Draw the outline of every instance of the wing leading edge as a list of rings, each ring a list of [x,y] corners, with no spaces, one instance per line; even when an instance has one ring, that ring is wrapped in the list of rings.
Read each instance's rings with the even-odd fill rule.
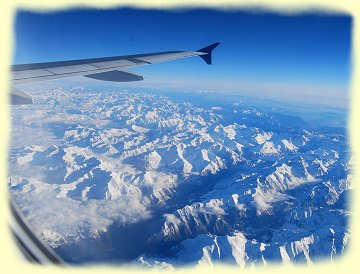
[[[13,86],[37,82],[57,79],[75,76],[83,76],[94,79],[105,81],[123,82],[138,81],[143,80],[143,77],[127,70],[129,68],[185,58],[197,56],[201,57],[209,66],[212,62],[212,52],[220,43],[215,43],[196,51],[172,51],[160,52],[132,55],[108,57],[87,59],[62,61],[28,64],[13,65],[11,68],[12,74],[11,82],[13,87],[11,93],[11,104],[17,104],[32,103],[27,94],[19,92]],[[24,100],[18,98],[22,96],[26,96]],[[16,100],[12,97],[16,96]]]

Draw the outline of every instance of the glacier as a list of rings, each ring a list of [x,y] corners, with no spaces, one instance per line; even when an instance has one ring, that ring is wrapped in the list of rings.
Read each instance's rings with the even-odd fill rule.
[[[82,264],[97,262],[131,264],[147,267],[176,268],[187,265],[195,265],[225,263],[242,267],[283,263],[312,263],[324,260],[333,260],[346,252],[351,233],[349,222],[350,215],[349,198],[353,185],[351,172],[354,164],[345,127],[334,126],[334,120],[324,125],[324,114],[320,113],[321,122],[317,124],[293,113],[288,114],[267,106],[232,99],[220,100],[207,95],[189,96],[172,93],[143,91],[134,87],[129,89],[98,87],[89,82],[76,85],[51,83],[29,86],[27,92],[32,93],[35,103],[31,105],[14,106],[11,113],[12,125],[8,183],[12,196],[40,238],[49,244],[67,263]]]

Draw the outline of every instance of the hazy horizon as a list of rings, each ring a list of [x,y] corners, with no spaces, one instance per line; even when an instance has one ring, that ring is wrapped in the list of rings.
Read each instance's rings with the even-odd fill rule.
[[[144,81],[133,85],[155,86],[177,90],[242,93],[261,97],[324,104],[346,108],[349,102],[351,43],[351,33],[352,17],[346,14],[306,13],[287,15],[264,11],[257,12],[246,10],[225,11],[206,9],[171,10],[126,9],[97,10],[93,9],[73,10],[50,13],[38,13],[23,11],[17,13],[15,24],[15,46],[14,63],[29,63],[131,54],[172,50],[196,50],[214,42],[220,42],[213,55],[213,65],[207,67],[200,58],[195,58],[134,68],[134,72],[144,75]]]

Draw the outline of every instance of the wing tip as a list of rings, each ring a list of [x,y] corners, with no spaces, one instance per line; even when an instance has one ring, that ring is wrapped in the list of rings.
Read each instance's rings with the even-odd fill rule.
[[[217,42],[205,47],[198,50],[196,51],[198,52],[202,52],[207,54],[199,56],[209,65],[213,64],[212,63],[212,52],[220,43],[221,42]]]

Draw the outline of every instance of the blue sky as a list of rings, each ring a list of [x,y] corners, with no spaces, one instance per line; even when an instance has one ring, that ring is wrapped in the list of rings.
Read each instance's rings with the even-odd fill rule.
[[[28,63],[109,56],[172,50],[196,50],[214,42],[222,42],[214,52],[213,65],[208,67],[200,58],[192,58],[137,68],[133,69],[144,76],[145,80],[141,85],[157,86],[161,88],[191,90],[202,92],[215,92],[249,94],[265,98],[290,99],[342,107],[346,107],[349,96],[351,53],[351,32],[352,18],[347,15],[316,13],[306,13],[294,15],[285,15],[256,10],[236,10],[228,11],[199,9],[195,10],[141,10],[127,9],[105,10],[84,9],[49,13],[33,13],[22,11],[18,12],[15,22],[15,42],[14,63]]]

